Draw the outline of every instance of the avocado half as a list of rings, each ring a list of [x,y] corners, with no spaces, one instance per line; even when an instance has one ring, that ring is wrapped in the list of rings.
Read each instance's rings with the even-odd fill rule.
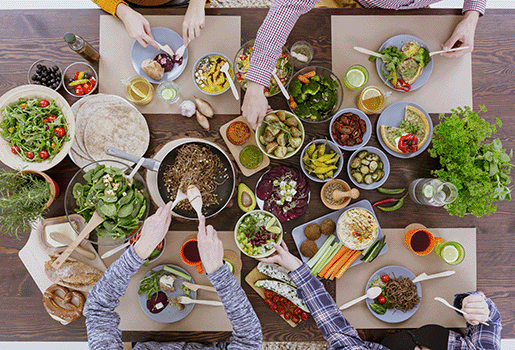
[[[238,204],[241,210],[245,212],[249,212],[255,209],[256,205],[256,199],[254,194],[250,188],[245,184],[241,182],[238,186]]]

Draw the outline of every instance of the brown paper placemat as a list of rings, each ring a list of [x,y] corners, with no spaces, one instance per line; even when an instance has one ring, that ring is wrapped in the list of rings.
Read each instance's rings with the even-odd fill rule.
[[[384,92],[391,91],[392,95],[388,97],[385,106],[400,101],[409,101],[419,104],[429,113],[448,113],[451,109],[460,106],[472,106],[472,82],[471,55],[467,54],[457,59],[451,59],[437,55],[433,56],[433,70],[429,79],[421,88],[407,93],[395,91],[384,84],[377,73],[375,62],[368,61],[368,56],[353,49],[354,45],[376,51],[387,39],[400,34],[408,34],[416,36],[427,44],[430,50],[436,51],[441,49],[440,45],[450,37],[456,25],[463,16],[332,16],[332,69],[342,82],[347,69],[354,64],[361,64],[369,71],[369,79],[367,85],[374,85],[380,87]],[[353,107],[357,106],[356,100],[360,90],[351,91],[345,88],[342,108]]]
[[[196,235],[197,231],[170,231],[166,236],[166,244],[163,256],[155,262],[141,268],[132,278],[124,296],[120,300],[120,304],[116,309],[121,318],[119,328],[123,331],[232,331],[233,329],[227,317],[224,307],[219,307],[196,305],[188,316],[177,322],[168,324],[157,322],[151,319],[144,313],[139,304],[137,292],[139,288],[139,284],[144,275],[152,268],[159,265],[170,264],[182,267],[193,277],[194,283],[204,285],[211,285],[205,274],[199,274],[194,266],[188,266],[181,261],[180,254],[180,249],[187,236]],[[230,249],[240,255],[240,251],[237,246],[234,239],[234,231],[221,231],[217,233],[223,243],[224,249]],[[220,300],[216,293],[203,290],[197,290],[197,299]],[[240,274],[235,277],[240,281]],[[116,254],[115,259],[120,255]]]
[[[365,294],[367,281],[375,272],[385,266],[394,265],[402,266],[408,269],[417,276],[422,273],[432,274],[449,270],[456,270],[455,275],[420,282],[422,287],[422,300],[419,308],[411,318],[401,323],[385,323],[376,318],[368,309],[364,301],[343,311],[343,314],[353,326],[359,329],[382,328],[414,328],[429,324],[438,324],[445,327],[462,328],[466,324],[462,317],[433,298],[437,296],[442,297],[452,304],[456,293],[476,291],[476,228],[429,228],[428,230],[435,236],[440,237],[445,241],[456,241],[463,245],[466,253],[463,262],[455,266],[449,265],[444,262],[433,252],[426,256],[419,256],[411,252],[404,244],[404,229],[383,229],[389,248],[387,253],[378,257],[371,263],[360,264],[348,270],[336,283],[336,302],[338,306]]]
[[[188,46],[188,52],[189,56],[187,65],[182,74],[175,81],[179,87],[180,100],[172,105],[162,102],[156,95],[149,104],[143,106],[134,105],[142,113],[179,113],[180,102],[186,99],[192,100],[194,95],[211,103],[216,114],[239,114],[240,108],[240,101],[235,100],[230,90],[218,96],[213,96],[205,94],[196,87],[192,78],[192,70],[197,59],[203,55],[212,52],[221,53],[233,60],[240,46],[240,16],[206,16],[204,29],[200,37],[191,42]],[[123,78],[128,78],[136,74],[133,68],[131,60],[131,50],[134,40],[128,35],[122,22],[110,15],[101,15],[100,20],[100,52],[101,58],[99,62],[99,92],[107,94],[114,94],[125,98],[124,87],[119,80]],[[150,23],[150,27],[167,27],[182,35],[182,28],[183,16],[146,16]]]

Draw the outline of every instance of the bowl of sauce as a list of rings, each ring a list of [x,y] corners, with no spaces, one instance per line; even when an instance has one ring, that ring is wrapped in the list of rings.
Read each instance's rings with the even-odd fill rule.
[[[253,145],[248,145],[241,150],[239,156],[240,163],[245,167],[249,169],[254,169],[258,167],[262,163],[263,159],[263,154],[261,150],[257,146]]]

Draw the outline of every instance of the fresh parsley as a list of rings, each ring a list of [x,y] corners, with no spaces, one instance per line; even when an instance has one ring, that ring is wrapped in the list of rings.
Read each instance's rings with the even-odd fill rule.
[[[445,206],[449,214],[463,217],[465,213],[470,213],[478,217],[495,213],[498,207],[493,202],[503,200],[511,201],[512,179],[511,175],[513,150],[508,153],[502,146],[501,140],[497,137],[489,143],[485,142],[497,131],[497,127],[502,127],[501,119],[497,118],[495,124],[491,124],[481,117],[469,107],[461,107],[452,110],[452,114],[448,116],[441,114],[439,118],[442,122],[434,128],[432,141],[433,147],[429,151],[430,156],[434,158],[439,157],[442,168],[432,171],[433,175],[445,181],[452,182],[458,189],[458,198],[452,203]],[[485,106],[480,105],[480,111],[487,112]]]
[[[400,128],[404,130],[409,134],[415,135],[420,131],[421,127],[419,123],[414,121],[412,121],[402,120],[399,125]]]

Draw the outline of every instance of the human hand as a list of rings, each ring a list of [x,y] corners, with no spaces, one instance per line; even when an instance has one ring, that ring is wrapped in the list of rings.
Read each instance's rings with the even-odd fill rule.
[[[190,41],[200,36],[200,31],[204,28],[205,22],[205,0],[191,0],[190,2],[183,21],[183,25],[182,34],[184,47],[188,45]]]
[[[457,58],[462,56],[473,51],[475,30],[479,16],[479,12],[475,11],[467,11],[464,16],[464,17],[456,27],[453,33],[449,39],[445,43],[441,45],[443,50],[447,50],[453,48],[456,43],[459,42],[462,44],[458,46],[468,46],[468,49],[464,50],[440,54],[443,56],[450,58]]]
[[[242,115],[246,118],[250,125],[254,130],[260,125],[268,109],[269,109],[268,102],[264,94],[264,90],[263,86],[252,81],[248,81],[247,89],[245,95],[243,103],[241,108],[242,112]]]
[[[170,225],[171,219],[171,210],[173,202],[170,201],[166,206],[160,208],[151,216],[146,219],[141,230],[141,235],[134,245],[134,249],[137,255],[143,260],[147,259],[159,243],[162,241],[166,234]]]
[[[467,322],[473,325],[477,325],[482,322],[486,322],[489,317],[490,311],[485,299],[482,295],[476,294],[472,294],[462,299],[462,306],[461,310],[468,314],[464,316]]]
[[[266,258],[256,259],[269,264],[272,263],[276,263],[282,266],[290,271],[293,271],[299,268],[303,264],[302,261],[290,253],[286,244],[283,239],[280,245],[276,244],[274,246],[276,250],[276,254]]]
[[[147,19],[139,13],[135,11],[128,6],[120,2],[116,9],[116,14],[123,22],[128,33],[132,38],[136,40],[144,47],[150,45],[154,47],[158,50],[160,49],[158,43],[154,39],[151,34],[150,25]]]
[[[205,218],[203,215],[199,218],[198,235],[197,233],[198,248],[199,252],[205,272],[209,274],[219,269],[223,264],[223,256],[224,254],[222,242],[218,237],[216,230],[210,225],[206,227],[205,224]]]

